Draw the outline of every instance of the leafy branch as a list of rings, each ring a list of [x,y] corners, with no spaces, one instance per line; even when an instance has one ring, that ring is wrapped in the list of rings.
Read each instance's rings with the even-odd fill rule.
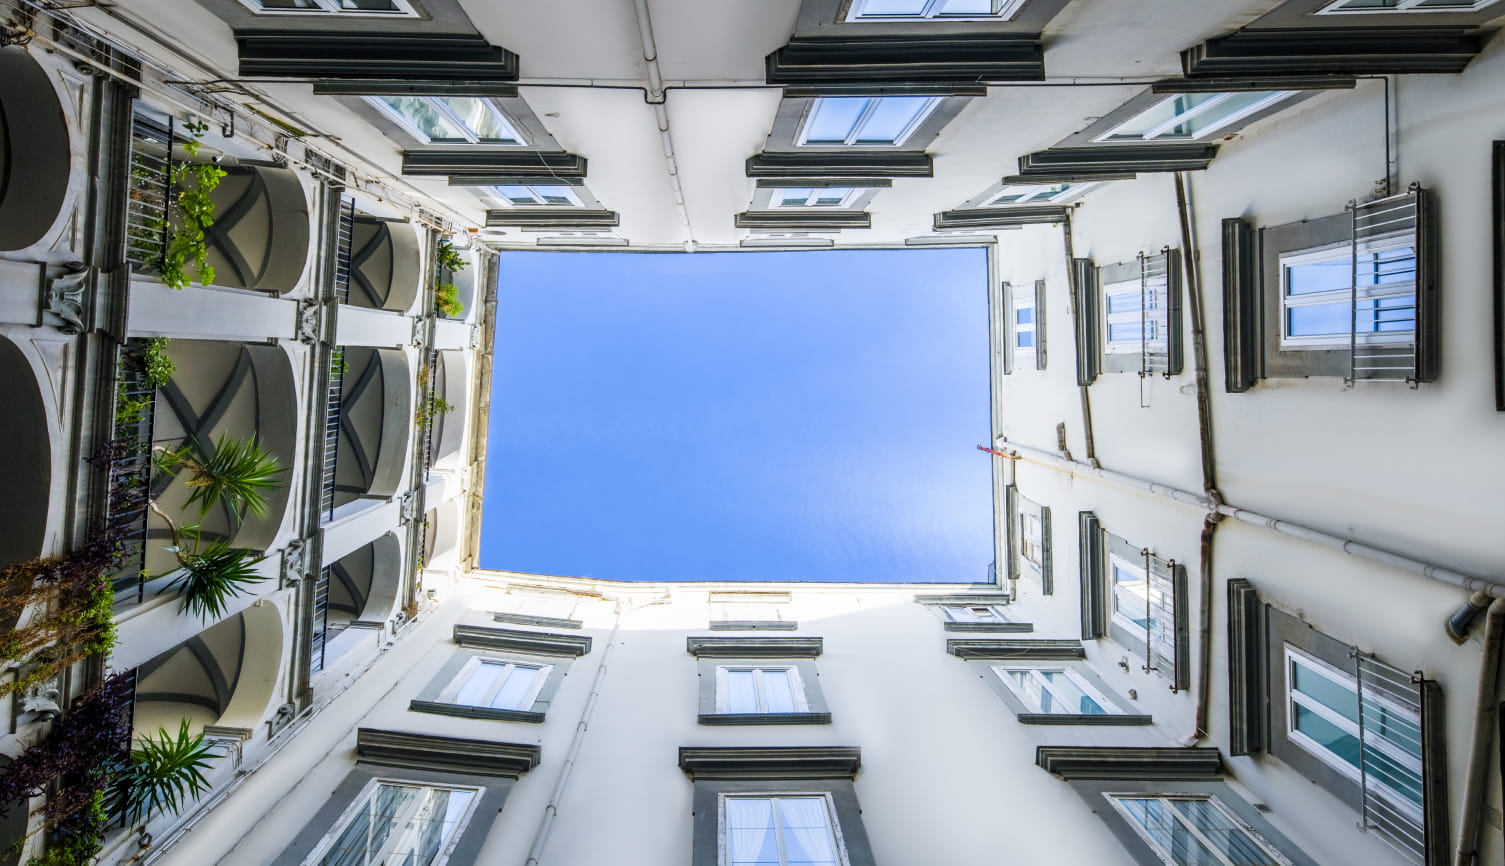
[[[184,162],[173,166],[170,179],[177,190],[177,218],[171,222],[159,272],[162,282],[171,288],[182,289],[191,284],[189,269],[202,285],[214,282],[215,272],[208,262],[206,229],[214,223],[215,206],[210,194],[228,174],[213,163]],[[200,139],[208,128],[206,123],[191,121],[184,126],[193,137],[181,146],[188,157],[197,157],[201,147]]]

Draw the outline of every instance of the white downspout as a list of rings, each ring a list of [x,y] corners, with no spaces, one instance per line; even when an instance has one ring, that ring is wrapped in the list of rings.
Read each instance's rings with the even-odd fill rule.
[[[661,145],[671,189],[686,236],[685,247],[686,252],[694,252],[697,246],[688,214],[667,110],[665,85],[658,62],[657,51],[647,0],[633,0],[648,84],[645,100],[653,107],[661,141]]]
[[[1497,699],[1497,683],[1502,645],[1505,645],[1505,599],[1496,598],[1487,611],[1470,752],[1454,861],[1454,866],[1472,866],[1477,862],[1480,819],[1486,794],[1492,743],[1496,729]]]

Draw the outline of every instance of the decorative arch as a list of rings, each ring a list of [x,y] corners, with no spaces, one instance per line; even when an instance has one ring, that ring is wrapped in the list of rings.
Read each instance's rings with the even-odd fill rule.
[[[52,466],[52,439],[46,401],[28,358],[15,344],[0,337],[0,406],[4,407],[5,435],[0,438],[0,537],[0,568],[36,557],[44,551],[51,508]]]
[[[214,223],[205,229],[210,264],[215,270],[215,284],[280,294],[295,288],[302,276],[309,253],[310,231],[309,206],[298,175],[283,168],[224,164],[226,175],[210,196],[215,206]]]
[[[46,238],[64,217],[70,192],[72,147],[65,107],[54,83],[42,66],[21,47],[0,48],[0,250],[11,251],[29,248]]]
[[[351,236],[349,304],[366,308],[393,311],[408,311],[418,298],[421,255],[418,236],[414,228],[406,223],[361,214],[354,217]]]
[[[455,350],[437,352],[437,363],[433,372],[435,393],[453,407],[450,412],[436,415],[433,421],[434,468],[444,470],[458,469],[463,460],[463,445],[469,410],[470,364],[465,352]]]
[[[447,568],[457,564],[461,527],[462,507],[461,500],[457,498],[443,503],[430,510],[427,516],[428,525],[425,534],[425,566],[429,568]]]
[[[365,496],[390,497],[401,487],[413,417],[411,386],[408,359],[401,350],[364,347],[344,347],[346,370],[343,379],[336,464],[336,505],[341,505]]]
[[[177,367],[172,379],[156,395],[154,443],[171,449],[192,438],[210,450],[221,437],[252,438],[277,457],[287,470],[287,482],[267,493],[267,515],[259,518],[244,511],[234,515],[224,508],[213,510],[202,520],[202,537],[206,540],[227,539],[238,546],[261,550],[272,544],[284,518],[293,485],[296,462],[298,403],[292,368],[285,352],[277,347],[213,341],[172,340],[167,351]],[[153,478],[153,494],[165,511],[181,510],[190,492],[185,484],[160,473]],[[147,570],[155,574],[174,568],[174,559],[158,545],[149,545]],[[170,536],[164,523],[154,515],[148,523],[148,538],[161,540]],[[197,507],[191,513],[197,521]]]
[[[182,719],[189,719],[191,729],[201,730],[205,725],[254,729],[274,699],[284,650],[282,618],[275,605],[263,601],[211,627],[138,667],[134,715],[137,734],[154,734],[158,728],[176,729]]]

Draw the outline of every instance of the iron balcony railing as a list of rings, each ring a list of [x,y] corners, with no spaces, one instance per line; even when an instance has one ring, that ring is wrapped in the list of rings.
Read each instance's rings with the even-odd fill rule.
[[[338,453],[342,416],[343,383],[346,364],[343,347],[335,347],[331,353],[327,381],[326,406],[321,473],[321,512],[326,520],[332,520],[336,501],[336,489],[338,469]]]
[[[164,125],[138,115],[133,121],[125,237],[127,261],[135,272],[155,273],[159,270],[167,247],[172,198],[172,144],[175,132],[172,119]]]
[[[328,634],[328,608],[331,566],[324,566],[321,570],[313,592],[311,652],[309,662],[311,675],[323,669],[325,662],[325,652]]]
[[[148,382],[141,358],[145,341],[131,340],[119,349],[117,357],[117,383],[112,433],[108,453],[107,525],[122,539],[122,564],[113,581],[117,603],[133,599],[138,603],[144,599],[147,537],[154,432],[155,388]]]
[[[1351,365],[1345,381],[1350,387],[1360,380],[1418,381],[1418,293],[1421,191],[1414,188],[1406,193],[1348,207],[1351,217],[1350,258],[1351,267],[1349,352]]]
[[[443,414],[435,409],[439,400],[437,380],[439,375],[438,361],[439,357],[438,351],[431,349],[427,353],[425,367],[427,374],[423,407],[423,416],[425,420],[422,460],[423,472],[425,479],[432,470],[434,459],[435,429],[441,422]]]
[[[336,233],[336,251],[334,269],[333,291],[336,302],[342,304],[349,304],[354,224],[354,200],[349,197],[341,197],[339,215]]]

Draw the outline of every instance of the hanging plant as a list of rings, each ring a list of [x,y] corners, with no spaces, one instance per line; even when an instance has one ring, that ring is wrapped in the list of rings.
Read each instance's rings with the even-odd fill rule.
[[[447,238],[442,238],[438,241],[436,255],[437,263],[440,268],[453,274],[465,269],[469,264]]]
[[[458,318],[463,314],[464,308],[459,299],[459,292],[457,287],[450,283],[443,283],[436,286],[434,298],[436,311],[450,318]]]
[[[210,194],[228,174],[213,163],[182,162],[172,166],[171,177],[173,187],[177,190],[175,219],[170,220],[167,242],[159,269],[159,277],[165,285],[177,289],[187,288],[195,277],[201,284],[213,283],[216,271],[209,265],[205,230],[214,223],[215,206]],[[184,125],[192,137],[181,146],[189,158],[197,156],[200,150],[200,139],[209,127],[201,121],[190,121]]]
[[[120,535],[110,529],[97,533],[76,550],[61,556],[31,560],[6,567],[0,574],[0,618],[15,625],[0,635],[0,659],[23,664],[15,681],[0,684],[0,696],[23,691],[52,678],[76,662],[96,653],[108,653],[114,644],[113,589],[108,576],[120,567],[122,556]],[[23,624],[21,620],[29,611],[30,615]]]
[[[454,410],[454,406],[443,399],[433,395],[429,395],[421,406],[415,417],[415,421],[419,427],[428,427],[437,415],[446,414]]]

